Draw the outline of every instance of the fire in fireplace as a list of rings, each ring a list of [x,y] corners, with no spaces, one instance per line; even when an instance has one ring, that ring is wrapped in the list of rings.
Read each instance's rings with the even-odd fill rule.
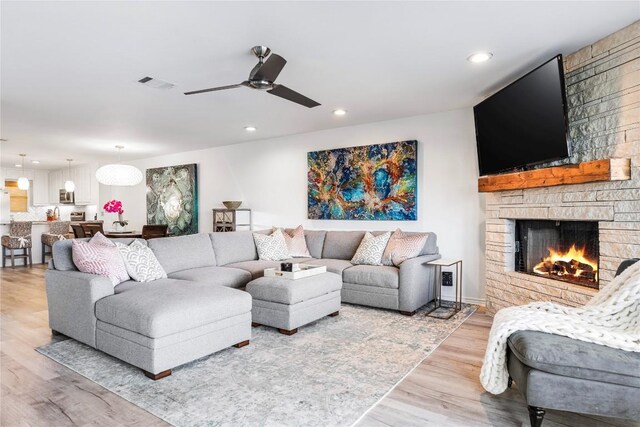
[[[516,271],[552,278],[598,289],[598,260],[599,256],[598,239],[598,223],[585,221],[559,221],[524,220],[516,222]]]

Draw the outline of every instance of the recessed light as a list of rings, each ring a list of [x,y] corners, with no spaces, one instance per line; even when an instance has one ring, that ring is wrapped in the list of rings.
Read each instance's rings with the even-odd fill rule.
[[[41,162],[38,160],[32,160],[32,163],[34,164],[38,164]]]
[[[15,167],[20,168],[23,166],[20,164],[15,164]]]
[[[171,83],[155,78],[147,76],[137,81],[140,83],[155,89],[167,90],[173,88],[175,85]]]
[[[490,52],[477,52],[472,54],[466,59],[470,62],[475,63],[480,63],[485,62],[492,58],[493,54]]]
[[[244,129],[249,132],[253,132],[257,130],[257,128],[253,126],[246,126]]]
[[[343,109],[337,109],[333,111],[333,114],[337,116],[342,116],[346,115],[347,111]]]

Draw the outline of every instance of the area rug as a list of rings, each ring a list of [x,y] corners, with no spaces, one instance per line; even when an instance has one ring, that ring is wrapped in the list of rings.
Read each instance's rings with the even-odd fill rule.
[[[254,328],[250,345],[239,349],[231,348],[174,369],[172,375],[159,381],[149,380],[136,368],[71,339],[40,347],[36,350],[173,425],[184,426],[349,426],[375,404],[475,311],[476,306],[464,305],[462,310],[448,321],[424,316],[424,309],[411,318],[394,312],[344,304],[339,316],[325,318],[303,327],[293,336],[280,335],[274,328],[262,327]]]

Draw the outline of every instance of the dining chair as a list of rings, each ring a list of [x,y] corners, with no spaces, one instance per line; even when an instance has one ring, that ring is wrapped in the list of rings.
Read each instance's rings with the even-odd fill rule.
[[[82,238],[86,237],[83,229],[81,225],[79,224],[72,224],[71,227],[73,231],[75,239],[76,238]]]
[[[5,267],[7,258],[11,258],[11,267],[15,269],[15,258],[24,258],[24,266],[28,265],[32,268],[32,240],[31,236],[32,230],[32,221],[11,221],[9,227],[9,234],[1,236],[2,254],[2,267]],[[18,251],[22,249],[22,254],[14,252]],[[7,256],[7,250],[11,253]]]
[[[85,235],[84,237],[91,237],[98,233],[99,232],[103,234],[104,234],[103,225],[103,223],[82,223],[80,224]]]
[[[159,225],[143,225],[142,230],[142,238],[146,240],[155,238],[166,237],[168,234],[168,225],[164,224]]]

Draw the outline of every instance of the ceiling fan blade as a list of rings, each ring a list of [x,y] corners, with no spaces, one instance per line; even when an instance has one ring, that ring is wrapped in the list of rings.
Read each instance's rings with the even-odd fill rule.
[[[203,93],[223,90],[236,88],[249,85],[246,81],[239,84],[230,85],[218,87],[199,90],[195,91],[185,92],[184,95],[190,95]]]
[[[266,91],[269,93],[307,107],[312,108],[321,105],[321,104],[294,91],[283,85],[275,85],[273,89]]]
[[[271,54],[264,63],[259,68],[255,67],[252,71],[250,77],[251,80],[265,80],[271,82],[275,81],[285,65],[287,61],[279,55],[275,54]]]

